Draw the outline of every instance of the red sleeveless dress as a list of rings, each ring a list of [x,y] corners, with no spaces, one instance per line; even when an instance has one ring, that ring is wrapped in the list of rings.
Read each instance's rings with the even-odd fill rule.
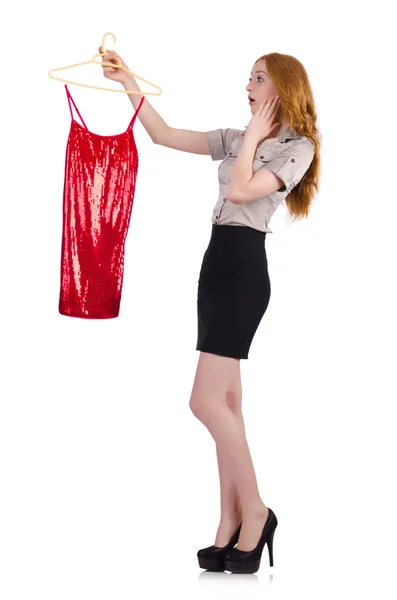
[[[99,135],[89,131],[66,85],[65,86],[72,119],[66,150],[63,198],[63,223],[61,261],[61,279],[59,303],[59,312],[66,316],[97,319],[115,318],[119,314],[124,268],[124,246],[131,215],[138,169],[138,154],[133,133],[133,125],[145,97],[143,96],[125,132],[114,135]],[[83,124],[73,118],[71,100]]]

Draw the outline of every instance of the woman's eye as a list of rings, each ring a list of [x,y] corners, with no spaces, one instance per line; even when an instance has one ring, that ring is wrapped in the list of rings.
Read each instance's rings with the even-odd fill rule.
[[[262,79],[263,81],[263,78],[259,76],[258,75],[257,79]],[[249,81],[251,81],[251,78],[249,78]]]

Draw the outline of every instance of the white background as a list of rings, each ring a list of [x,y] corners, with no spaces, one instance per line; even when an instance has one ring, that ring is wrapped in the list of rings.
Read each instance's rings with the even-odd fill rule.
[[[286,598],[395,598],[396,527],[395,456],[396,273],[395,98],[395,40],[389,3],[335,2],[331,4],[284,2],[149,2],[145,3],[71,2],[49,6],[42,2],[8,5],[2,33],[1,284],[0,527],[1,599],[143,599],[168,595],[178,598]],[[69,318],[58,314],[64,161],[71,116],[63,83],[50,78],[47,70],[92,59],[106,30],[116,34],[116,43],[106,42],[120,54],[133,72],[163,88],[160,97],[147,94],[157,90],[137,79],[148,100],[171,127],[205,131],[221,127],[245,128],[251,116],[245,88],[255,59],[270,51],[292,54],[306,67],[313,90],[322,140],[320,190],[307,219],[291,225],[284,204],[272,218],[266,244],[272,291],[270,303],[253,341],[248,360],[241,360],[244,413],[248,438],[263,501],[275,511],[279,522],[274,541],[274,566],[271,570],[265,546],[260,571],[250,576],[200,571],[195,552],[214,542],[220,514],[218,475],[214,440],[188,407],[197,361],[197,284],[202,258],[210,237],[212,211],[218,195],[217,166],[210,158],[154,145],[137,117],[134,132],[139,154],[139,172],[126,248],[121,310],[118,319],[98,321]],[[128,96],[72,85],[68,86],[90,131],[107,135],[124,131],[133,113]],[[120,85],[104,79],[100,65],[69,69],[67,79],[121,90]]]

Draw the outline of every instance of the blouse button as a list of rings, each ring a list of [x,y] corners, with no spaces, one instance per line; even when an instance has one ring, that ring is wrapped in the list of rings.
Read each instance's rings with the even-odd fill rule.
[[[295,158],[291,158],[291,162],[295,162]]]
[[[260,155],[260,159],[263,159],[264,158],[263,154],[261,157]]]

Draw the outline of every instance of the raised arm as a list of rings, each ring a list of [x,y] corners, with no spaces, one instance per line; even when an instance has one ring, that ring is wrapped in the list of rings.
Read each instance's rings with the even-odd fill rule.
[[[154,143],[178,150],[197,154],[210,155],[211,152],[207,136],[205,132],[194,131],[174,128],[167,125],[164,120],[145,97],[144,101],[137,116]],[[114,68],[109,66],[103,66],[103,73],[105,77],[122,84],[125,89],[131,90],[142,91],[141,90],[134,76],[121,69]],[[113,50],[106,53],[102,58],[102,62],[111,62],[116,63],[118,58],[123,66],[128,69],[128,67],[119,54]],[[127,95],[136,111],[141,100],[141,94],[129,94]],[[100,46],[98,51],[103,52]]]
[[[205,132],[195,131],[170,127],[164,123],[157,132],[154,139],[153,138],[154,143],[178,150],[191,153],[206,155],[210,155],[210,150]]]

